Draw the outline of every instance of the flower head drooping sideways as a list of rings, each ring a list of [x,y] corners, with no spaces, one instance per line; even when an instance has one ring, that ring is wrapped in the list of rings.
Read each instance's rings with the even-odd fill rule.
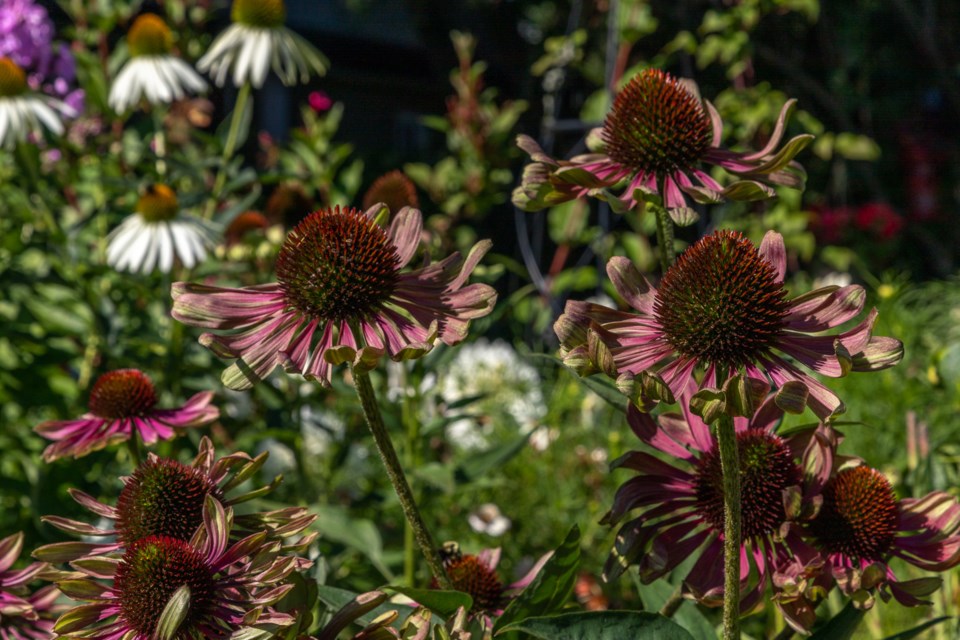
[[[128,217],[108,235],[107,263],[119,271],[137,271],[146,274],[156,269],[167,274],[173,269],[175,258],[187,268],[191,268],[206,258],[207,250],[213,243],[213,233],[203,221],[180,210],[178,199],[171,188],[163,184],[152,184],[138,200],[136,212]]]
[[[214,497],[206,496],[203,510],[203,525],[190,540],[161,535],[142,538],[127,546],[120,558],[109,561],[100,558],[74,561],[71,565],[75,571],[63,572],[57,583],[68,596],[83,603],[66,612],[56,623],[55,630],[59,637],[93,640],[149,640],[161,636],[161,629],[171,631],[169,637],[180,639],[202,638],[224,640],[238,633],[253,637],[267,637],[293,622],[292,616],[279,613],[272,608],[294,585],[287,580],[291,573],[304,565],[295,557],[282,555],[280,542],[270,540],[266,532],[253,533],[231,544],[230,536],[233,525],[233,509],[224,509]]]
[[[657,195],[676,221],[691,219],[686,195],[701,203],[714,203],[726,200],[754,200],[772,197],[774,193],[768,184],[780,184],[795,188],[803,188],[804,170],[792,160],[813,138],[809,135],[796,136],[776,152],[796,100],[785,102],[767,145],[756,153],[738,153],[720,147],[722,136],[722,121],[713,105],[700,99],[693,83],[676,79],[660,70],[648,69],[634,76],[618,94],[602,128],[593,132],[587,142],[596,142],[597,152],[575,157],[568,161],[551,159],[530,137],[520,136],[517,143],[535,161],[525,169],[521,186],[514,192],[513,203],[522,209],[534,211],[587,195],[602,198],[619,211],[632,209],[650,196]],[[712,178],[701,166],[717,165],[740,179],[725,187]],[[620,196],[612,196],[607,189],[626,184]]]
[[[73,420],[47,421],[35,427],[37,433],[54,442],[45,449],[43,456],[47,463],[65,456],[77,458],[116,442],[122,442],[137,436],[149,445],[160,439],[169,440],[175,435],[175,429],[205,426],[220,417],[218,409],[210,405],[213,392],[201,392],[194,395],[181,407],[173,409],[160,409],[156,407],[158,400],[152,381],[141,371],[134,369],[120,369],[107,372],[98,378],[91,391],[87,413]]]
[[[21,554],[23,546],[23,533],[16,533],[0,540],[0,637],[4,640],[37,640],[53,638],[53,622],[49,615],[60,592],[51,584],[31,594],[27,585],[38,577],[47,567],[46,563],[36,562],[20,569],[12,569]]]
[[[221,376],[226,387],[245,390],[264,378],[277,366],[329,385],[334,365],[350,362],[361,370],[372,368],[384,353],[397,361],[418,357],[431,350],[435,339],[451,346],[465,339],[470,320],[490,313],[496,300],[496,290],[485,284],[465,285],[468,277],[492,244],[488,241],[478,242],[463,260],[457,252],[441,261],[403,272],[415,254],[421,237],[422,219],[419,210],[404,207],[385,229],[377,222],[387,211],[378,205],[364,212],[354,209],[328,208],[312,213],[290,232],[276,260],[277,283],[234,289],[179,282],[173,284],[173,317],[186,324],[221,331],[219,335],[204,333],[199,340],[220,356],[239,359]]]
[[[115,506],[110,506],[77,489],[68,491],[78,503],[109,524],[97,526],[58,516],[43,516],[43,521],[71,534],[107,539],[103,542],[67,542],[45,545],[34,552],[35,557],[51,562],[68,562],[83,558],[121,553],[138,540],[153,536],[164,536],[188,542],[203,524],[203,508],[208,495],[227,508],[263,496],[277,486],[282,478],[277,477],[269,485],[238,492],[239,486],[261,469],[268,458],[266,451],[254,459],[242,451],[217,459],[210,438],[202,437],[198,455],[188,464],[150,454],[131,476],[123,478],[123,486]],[[235,517],[234,537],[257,531],[267,531],[273,539],[284,540],[284,550],[301,550],[312,542],[314,534],[293,540],[316,519],[302,507],[291,507],[272,511],[244,513]]]
[[[298,82],[306,83],[312,74],[320,76],[325,74],[328,64],[327,59],[302,37],[285,27],[286,9],[284,0],[234,0],[231,12],[232,25],[215,39],[207,52],[198,62],[197,66],[200,71],[210,74],[217,86],[223,87],[232,69],[232,83],[238,87],[248,83],[257,89],[263,85],[269,66],[279,76],[284,85],[290,86]]]
[[[131,57],[118,73],[111,87],[108,102],[110,107],[118,113],[123,113],[139,104],[142,97],[152,105],[165,104],[182,99],[191,94],[203,93],[207,88],[207,83],[191,66],[171,53],[173,42],[172,33],[163,19],[155,14],[147,13],[141,15],[134,21],[127,34],[128,49]]]
[[[690,411],[687,402],[682,403],[683,414],[663,413],[657,419],[629,404],[627,415],[629,426],[642,442],[665,455],[658,457],[643,451],[630,451],[612,463],[611,467],[629,469],[637,474],[619,487],[612,506],[602,522],[618,525],[631,511],[635,516],[620,526],[613,549],[604,569],[605,580],[612,580],[632,566],[637,566],[642,583],[649,583],[665,575],[696,553],[700,555],[683,582],[685,594],[710,607],[723,605],[723,554],[724,506],[721,466],[717,442],[706,423]],[[774,431],[783,415],[770,394],[751,418],[734,418],[740,469],[742,517],[741,572],[741,611],[747,611],[757,604],[774,575],[780,558],[809,550],[787,523],[804,515],[800,509],[788,508],[787,496],[797,496],[795,503],[813,503],[832,470],[836,440],[828,426],[799,432],[784,439]]]
[[[688,248],[654,288],[626,257],[613,257],[606,269],[616,289],[633,311],[624,312],[584,302],[570,301],[555,325],[564,361],[584,375],[600,370],[623,381],[638,380],[649,398],[673,401],[692,379],[698,366],[705,370],[702,386],[720,386],[736,372],[744,372],[749,379],[771,380],[776,387],[804,385],[803,400],[821,420],[845,409],[839,398],[797,364],[829,377],[843,377],[851,371],[874,371],[898,364],[904,349],[899,340],[871,335],[878,312],[874,308],[856,327],[830,335],[824,333],[857,317],[864,308],[865,292],[859,285],[830,286],[790,299],[785,289],[786,254],[782,236],[770,230],[758,248],[738,232],[717,231]]]
[[[440,550],[445,570],[455,590],[469,594],[472,598],[473,605],[469,613],[472,617],[479,617],[486,629],[492,628],[494,619],[502,614],[507,604],[532,582],[552,555],[552,552],[543,555],[525,575],[516,582],[506,585],[502,582],[497,570],[501,554],[501,548],[485,549],[476,555],[463,553],[456,542],[446,542]],[[435,582],[432,588],[439,588]]]
[[[10,57],[0,57],[0,148],[8,149],[25,140],[29,134],[40,134],[44,127],[57,136],[64,131],[61,116],[75,117],[76,112],[66,104],[54,98],[32,92],[28,86],[26,72]]]
[[[825,570],[844,594],[852,598],[857,607],[871,608],[877,592],[886,601],[892,597],[905,606],[929,604],[924,598],[938,589],[942,581],[937,577],[926,577],[900,582],[888,563],[894,556],[925,571],[943,572],[960,564],[960,505],[955,497],[940,491],[933,492],[921,498],[896,499],[889,480],[881,473],[865,464],[842,468],[834,474],[823,490],[823,503],[816,518],[807,524],[806,531],[811,542],[827,560]]]

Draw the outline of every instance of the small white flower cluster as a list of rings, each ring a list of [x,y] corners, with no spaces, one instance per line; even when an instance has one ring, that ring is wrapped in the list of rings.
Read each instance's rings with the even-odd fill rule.
[[[507,417],[526,430],[533,429],[546,413],[540,378],[535,368],[523,361],[517,352],[504,340],[481,340],[459,347],[456,356],[440,375],[440,392],[445,402],[450,403],[473,396],[484,396],[468,408],[477,418],[489,416],[495,420]],[[487,446],[486,428],[481,428],[476,419],[465,418],[448,425],[447,435],[456,445],[466,449],[481,448]]]

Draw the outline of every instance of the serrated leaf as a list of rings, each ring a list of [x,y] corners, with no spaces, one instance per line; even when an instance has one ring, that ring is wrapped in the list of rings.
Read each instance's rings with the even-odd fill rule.
[[[628,638],[632,640],[693,640],[692,636],[684,629],[665,617],[649,612],[617,611],[599,611],[597,612],[579,612],[546,617],[534,617],[519,621],[503,628],[502,631],[522,631],[534,637],[546,640],[622,640]]]

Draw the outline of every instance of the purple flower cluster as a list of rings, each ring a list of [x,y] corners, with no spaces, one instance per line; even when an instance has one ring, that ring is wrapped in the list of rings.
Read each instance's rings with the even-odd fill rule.
[[[0,5],[0,56],[9,57],[26,71],[28,84],[33,89],[61,99],[78,113],[83,111],[85,92],[77,86],[75,59],[63,42],[54,42],[54,26],[45,8],[36,4],[34,0],[4,0]]]

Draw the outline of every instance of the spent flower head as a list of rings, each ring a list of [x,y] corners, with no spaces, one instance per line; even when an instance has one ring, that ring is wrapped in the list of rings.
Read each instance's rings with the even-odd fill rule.
[[[417,252],[423,223],[419,210],[408,208],[400,210],[386,229],[378,222],[388,210],[376,205],[365,212],[337,207],[314,211],[289,233],[276,262],[277,283],[234,289],[180,282],[173,284],[173,317],[186,324],[221,331],[203,334],[199,341],[220,356],[238,359],[221,376],[226,386],[236,389],[249,388],[280,365],[290,372],[330,384],[333,366],[348,362],[361,369],[371,369],[384,354],[397,361],[421,356],[431,350],[436,340],[453,345],[465,339],[470,320],[489,314],[497,297],[494,288],[484,284],[466,284],[466,280],[492,244],[486,240],[476,244],[464,260],[458,253],[410,271],[404,270]]]
[[[777,151],[796,100],[785,102],[767,146],[755,153],[738,153],[721,147],[723,123],[710,101],[702,101],[693,82],[677,79],[660,70],[648,69],[635,75],[617,95],[602,127],[594,131],[588,139],[597,148],[597,152],[562,160],[551,158],[528,136],[519,135],[518,144],[535,161],[526,168],[521,185],[513,193],[513,203],[522,209],[534,211],[584,196],[596,197],[608,201],[616,211],[630,210],[653,198],[662,203],[676,222],[691,221],[695,215],[688,205],[687,196],[700,203],[714,203],[726,200],[757,200],[775,196],[771,183],[802,189],[805,173],[793,159],[813,138],[808,135],[795,136]],[[725,187],[703,170],[704,165],[716,165],[739,179]],[[609,190],[621,187],[623,191],[617,196]]]
[[[871,335],[877,312],[874,308],[856,327],[831,334],[825,333],[859,316],[865,304],[865,291],[860,285],[828,286],[790,299],[785,289],[786,253],[781,234],[768,232],[759,248],[738,232],[716,231],[689,247],[664,275],[658,289],[652,286],[626,257],[613,257],[606,270],[619,294],[633,310],[625,312],[590,303],[571,301],[555,325],[564,361],[584,375],[600,370],[616,378],[626,389],[638,385],[642,399],[671,401],[686,388],[698,367],[704,371],[701,387],[720,387],[738,371],[755,380],[769,380],[783,392],[778,399],[790,411],[801,411],[805,402],[821,420],[845,410],[840,398],[797,364],[829,377],[842,377],[853,371],[874,371],[898,364],[904,349],[899,340]],[[800,398],[785,397],[800,392]]]
[[[210,405],[213,397],[212,392],[201,392],[194,395],[181,407],[173,409],[159,409],[156,391],[149,377],[138,369],[120,369],[107,372],[99,377],[91,389],[88,412],[76,419],[48,421],[36,426],[35,432],[54,442],[45,449],[43,456],[47,462],[66,456],[78,458],[113,443],[126,441],[132,437],[138,437],[148,445],[160,439],[168,440],[174,437],[176,430],[207,425],[219,417],[218,409]]]

